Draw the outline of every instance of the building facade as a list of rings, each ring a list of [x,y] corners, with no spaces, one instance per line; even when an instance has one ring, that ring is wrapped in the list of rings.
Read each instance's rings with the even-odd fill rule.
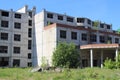
[[[36,11],[35,7],[31,10],[28,9],[28,6],[26,6],[16,11],[10,10],[11,11],[4,10],[0,10],[0,68],[1,66],[5,66],[14,67],[12,66],[24,67],[31,66],[32,64],[32,48],[33,44],[32,46],[33,36],[34,19],[35,11]]]
[[[39,13],[35,15],[35,27],[36,41],[36,45],[34,51],[36,48],[36,57],[38,62],[35,62],[36,64],[40,66],[41,65],[42,57],[46,57],[49,66],[50,65],[52,64],[52,54],[56,47],[59,42],[75,43],[76,47],[80,49],[80,51],[81,57],[80,55],[81,61],[81,65],[82,67],[95,66],[101,66],[102,63],[107,57],[110,58],[114,59],[115,58],[115,54],[116,48],[112,49],[110,48],[109,50],[109,47],[113,44],[119,44],[120,42],[120,36],[117,32],[117,31],[112,30],[112,25],[110,24],[103,23],[99,21],[93,21],[87,18],[79,17],[74,17],[64,14],[62,14],[51,12],[44,10]],[[108,48],[104,49],[104,47],[99,49],[98,48],[93,51],[94,53],[94,55],[92,55],[92,61],[91,58],[90,51],[88,48],[84,49],[80,48],[81,46],[85,45],[89,45],[92,44],[112,44],[108,46]],[[104,57],[101,58],[101,50],[104,51]]]
[[[113,59],[118,55],[119,46],[120,42],[120,34],[117,33],[117,31],[112,30],[112,25],[110,24],[103,23],[99,21],[93,21],[87,18],[81,17],[75,17],[64,14],[61,14],[47,11],[44,9],[39,13],[36,14],[36,9],[34,6],[32,10],[28,9],[28,6],[24,6],[24,7],[16,11],[11,10],[9,11],[4,10],[0,10],[0,67],[3,66],[7,66],[12,67],[16,66],[21,67],[27,67],[32,65],[35,66],[41,66],[42,62],[42,58],[45,57],[48,64],[50,67],[52,64],[52,58],[53,52],[57,46],[58,43],[61,42],[74,43],[76,46],[76,48],[80,49],[80,53],[81,67],[85,67],[92,66],[90,67],[97,66],[101,66],[102,68],[104,61],[107,57]]]

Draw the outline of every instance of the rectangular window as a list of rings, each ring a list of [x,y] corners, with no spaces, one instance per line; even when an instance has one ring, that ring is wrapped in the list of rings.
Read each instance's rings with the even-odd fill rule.
[[[8,46],[0,46],[0,53],[8,53]]]
[[[100,28],[104,28],[104,24],[100,24]]]
[[[101,43],[105,43],[105,36],[100,36],[100,41]]]
[[[21,19],[21,14],[18,14],[16,12],[14,17],[16,18]]]
[[[88,19],[87,22],[90,26],[91,24],[91,20]]]
[[[2,14],[1,12],[2,16],[9,17],[9,12],[3,11],[2,10]]]
[[[62,38],[66,39],[66,31],[62,30],[60,30],[60,38]]]
[[[32,17],[32,12],[29,12],[29,15],[31,19]]]
[[[28,67],[32,67],[32,62],[28,62]]]
[[[13,51],[15,51],[12,53],[19,54],[20,54],[20,47],[14,47]]]
[[[84,18],[77,18],[77,22],[80,23],[84,23]]]
[[[28,53],[28,59],[31,59],[31,53]]]
[[[28,37],[32,37],[32,28],[29,28],[28,31]]]
[[[71,32],[71,39],[76,40],[77,40],[77,32]]]
[[[8,40],[8,33],[1,33],[0,36],[1,40]]]
[[[110,29],[110,25],[107,25],[107,29]]]
[[[28,23],[29,26],[32,26],[32,20],[29,20]]]
[[[13,66],[15,67],[19,67],[20,65],[20,59],[13,59]]]
[[[85,33],[83,33],[81,34],[82,38],[83,41],[87,41],[87,34]]]
[[[47,13],[47,18],[53,18],[53,14],[49,13]]]
[[[96,40],[97,36],[95,34],[91,34],[90,37],[90,41],[92,42],[96,42],[97,38]]]
[[[15,22],[14,24],[14,28],[17,29],[21,29],[21,23]]]
[[[8,28],[9,22],[7,21],[1,21],[1,27]]]
[[[63,20],[63,16],[58,15],[58,20]]]
[[[73,22],[73,18],[69,17],[67,17],[67,21],[69,22]]]
[[[108,37],[107,41],[108,39],[108,42],[112,43],[112,38],[110,37]]]
[[[115,38],[115,43],[119,43],[119,38]]]
[[[32,47],[32,40],[28,40],[28,49],[31,49]]]
[[[21,35],[19,34],[14,34],[14,41],[21,41]]]

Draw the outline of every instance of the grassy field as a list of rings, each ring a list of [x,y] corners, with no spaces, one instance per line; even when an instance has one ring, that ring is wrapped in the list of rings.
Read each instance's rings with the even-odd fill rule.
[[[31,68],[23,68],[25,69],[19,68],[0,68],[0,80],[120,80],[120,70],[116,69],[110,70],[112,69],[104,69],[96,68],[90,69],[92,68],[80,69],[72,69],[68,70],[66,69],[62,72],[54,72],[50,71],[46,72],[33,72],[35,73],[30,72]]]

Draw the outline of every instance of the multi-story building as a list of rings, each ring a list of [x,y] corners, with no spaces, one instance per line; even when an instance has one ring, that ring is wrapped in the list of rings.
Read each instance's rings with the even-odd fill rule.
[[[31,57],[32,53],[32,49],[33,43],[32,45],[33,37],[34,20],[34,17],[36,10],[34,6],[32,10],[29,10],[28,8],[28,6],[26,6],[16,11],[10,10],[11,11],[4,10],[0,10],[0,66],[7,66],[11,67],[15,66],[24,67],[31,66],[32,64],[32,58],[31,60],[32,56]]]
[[[93,21],[87,18],[79,17],[73,17],[65,14],[61,14],[47,11],[45,9],[43,10],[39,13],[35,14],[36,13],[36,9],[34,6],[32,10],[28,10],[28,6],[26,6],[16,11],[11,10],[9,11],[4,10],[0,10],[0,67],[3,66],[7,66],[12,67],[14,66],[25,67],[33,65],[34,66],[41,66],[42,59],[44,56],[47,60],[48,65],[51,66],[52,64],[52,58],[53,52],[55,49],[58,43],[61,42],[74,43],[76,46],[76,48],[80,49],[80,54],[81,66],[83,67],[92,66],[90,67],[97,66],[101,66],[102,68],[104,61],[107,57],[113,59],[117,56],[118,56],[118,51],[120,47],[119,45],[120,43],[120,34],[117,33],[117,31],[112,30],[112,25],[110,24],[103,23],[99,21]]]
[[[61,14],[47,11],[45,9],[39,13],[35,15],[35,38],[33,39],[37,39],[35,41],[34,53],[37,53],[35,54],[34,55],[34,65],[39,65],[40,67],[41,63],[42,57],[46,57],[48,64],[51,65],[52,63],[52,55],[59,41],[60,42],[64,42],[71,43],[71,42],[75,43],[76,47],[80,49],[81,66],[85,67],[88,66],[92,66],[90,67],[97,66],[103,66],[103,62],[107,57],[110,58],[114,59],[114,57],[118,55],[118,52],[120,40],[120,36],[116,31],[112,30],[112,25],[110,24],[103,23],[99,21],[93,21],[87,18],[79,17],[76,18],[76,17],[69,16],[65,14]]]

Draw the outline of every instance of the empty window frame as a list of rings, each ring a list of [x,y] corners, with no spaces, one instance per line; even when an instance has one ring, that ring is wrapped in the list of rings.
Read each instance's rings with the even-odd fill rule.
[[[1,21],[1,27],[8,28],[9,22],[7,21],[3,21],[5,20]]]
[[[28,59],[31,59],[31,53],[28,53]]]
[[[71,32],[71,39],[76,40],[77,40],[77,32]]]
[[[5,33],[1,32],[0,37],[1,40],[8,40],[8,33]]]
[[[58,16],[58,20],[63,20],[63,16],[59,15]]]
[[[77,18],[77,22],[80,23],[84,23],[85,19],[83,18]]]
[[[100,36],[100,41],[101,43],[105,43],[105,36]]]
[[[29,28],[28,31],[28,37],[32,37],[32,28]]]
[[[21,41],[21,35],[19,34],[14,34],[14,41]]]
[[[28,23],[29,26],[32,26],[32,20],[29,20]]]
[[[20,47],[14,47],[13,49],[13,53],[16,54],[20,54]]]
[[[9,12],[3,11],[1,13],[2,16],[9,17]]]
[[[69,22],[73,22],[73,18],[69,17],[67,17],[67,21]]]
[[[21,29],[21,23],[15,22],[14,24],[14,28],[17,29]]]
[[[87,41],[87,34],[85,33],[83,33],[81,34],[82,38],[83,41]]]
[[[8,53],[8,46],[0,46],[0,53]]]
[[[21,19],[21,14],[15,13],[14,17],[18,19]]]
[[[119,38],[115,38],[115,43],[119,43]]]
[[[64,30],[60,30],[60,38],[66,39],[66,31]]]
[[[32,49],[32,40],[28,40],[28,49]]]
[[[97,40],[97,36],[95,34],[91,34],[90,37],[90,41],[92,42],[96,42]]]
[[[13,67],[19,67],[20,65],[20,59],[13,59]]]
[[[51,13],[47,13],[47,18],[53,18],[53,14]]]

